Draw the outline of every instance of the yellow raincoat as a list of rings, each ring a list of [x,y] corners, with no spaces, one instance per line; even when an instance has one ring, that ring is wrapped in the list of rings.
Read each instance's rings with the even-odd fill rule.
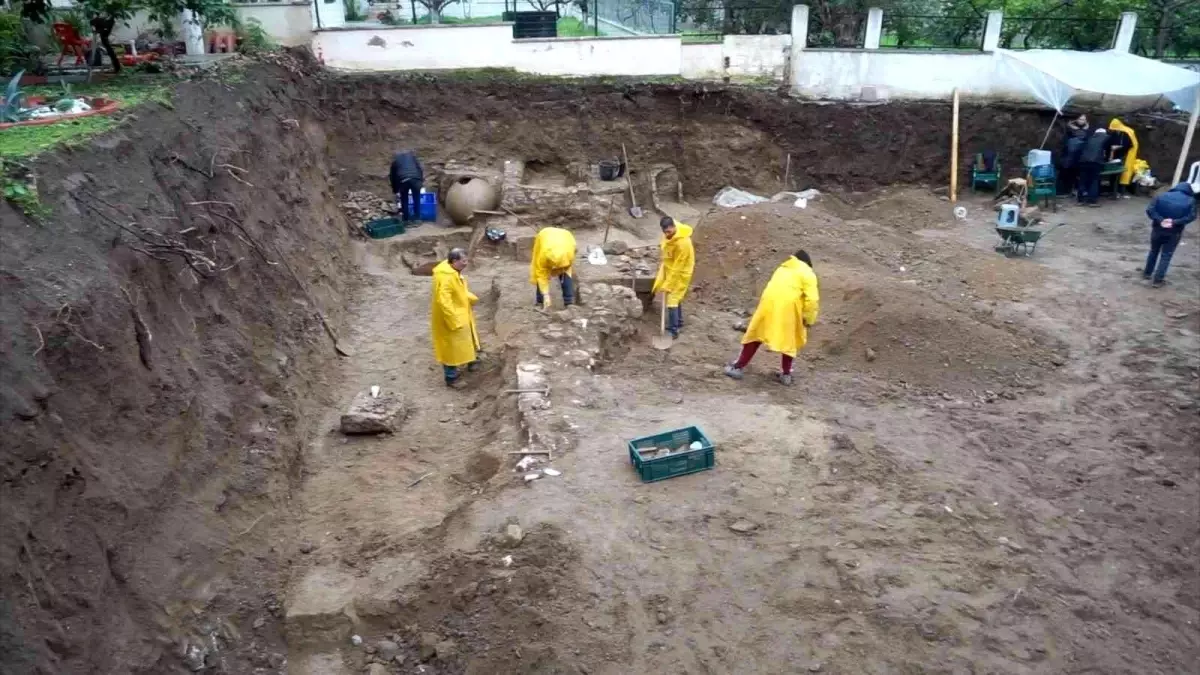
[[[1135,167],[1139,145],[1136,134],[1133,129],[1125,125],[1119,119],[1115,118],[1110,121],[1109,128],[1112,131],[1118,131],[1126,133],[1129,137],[1131,141],[1131,146],[1124,159],[1124,170],[1119,179],[1120,185],[1129,185],[1135,173]]]
[[[695,261],[694,248],[691,237],[693,230],[692,226],[675,221],[676,231],[674,236],[668,240],[665,235],[660,242],[661,260],[653,287],[653,293],[667,292],[667,307],[672,308],[679,307],[688,291],[693,274]]]
[[[816,323],[819,311],[819,294],[817,277],[809,266],[792,255],[776,269],[763,292],[758,305],[742,340],[742,344],[760,342],[771,351],[794,357],[807,341],[807,326]]]
[[[436,359],[441,365],[456,367],[476,361],[476,352],[480,345],[472,305],[478,301],[477,297],[469,291],[465,278],[445,260],[433,268],[433,289],[431,307],[431,335]]]
[[[549,285],[551,277],[565,274],[573,278],[573,264],[576,252],[576,244],[574,236],[570,231],[559,228],[547,227],[538,232],[534,240],[530,271],[530,280],[544,296],[549,297]]]

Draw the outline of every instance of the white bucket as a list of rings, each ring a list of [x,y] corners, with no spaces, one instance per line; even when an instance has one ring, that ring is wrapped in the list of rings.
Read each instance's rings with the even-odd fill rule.
[[[1019,217],[1019,206],[1014,204],[1002,204],[997,219],[997,224],[1001,226],[1017,226]]]

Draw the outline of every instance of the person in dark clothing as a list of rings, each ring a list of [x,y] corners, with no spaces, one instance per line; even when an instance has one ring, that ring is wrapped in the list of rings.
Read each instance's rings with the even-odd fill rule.
[[[1079,170],[1079,158],[1086,141],[1089,129],[1086,115],[1080,115],[1067,124],[1063,145],[1059,157],[1058,190],[1059,194],[1069,194],[1077,189]]]
[[[1079,173],[1078,199],[1080,204],[1097,205],[1099,193],[1101,169],[1105,160],[1108,147],[1108,135],[1104,128],[1097,128],[1087,139],[1080,152],[1078,169]]]
[[[419,204],[417,204],[418,213],[411,213],[409,208],[410,198],[416,203],[423,185],[423,169],[415,154],[410,150],[404,150],[395,154],[390,166],[389,175],[390,184],[397,203],[397,210],[405,222],[414,222],[419,220]]]
[[[1177,185],[1169,191],[1155,198],[1145,210],[1152,223],[1151,244],[1150,251],[1142,271],[1144,280],[1152,281],[1154,288],[1162,286],[1174,252],[1180,242],[1185,226],[1197,218],[1197,190],[1192,184],[1184,182]]]

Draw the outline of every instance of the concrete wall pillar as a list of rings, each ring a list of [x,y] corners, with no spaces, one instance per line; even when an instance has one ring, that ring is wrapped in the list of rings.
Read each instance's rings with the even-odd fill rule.
[[[203,31],[203,27],[198,17],[191,10],[183,10],[180,15],[180,21],[181,29],[186,48],[186,55],[206,54],[206,48]]]
[[[1129,53],[1137,24],[1137,14],[1133,12],[1123,12],[1120,17],[1112,49],[1118,52]]]
[[[809,6],[801,4],[799,5],[794,5],[792,9],[790,31],[792,38],[792,47],[793,51],[806,49],[809,26]]]
[[[993,52],[999,47],[1003,20],[1003,10],[990,10],[987,14],[985,24],[982,51],[987,52]]]
[[[882,30],[883,12],[881,8],[869,8],[864,45],[864,49],[878,49],[880,44]]]
[[[792,86],[796,85],[796,75],[804,49],[807,47],[807,43],[809,24],[809,6],[801,5],[793,5],[791,19],[791,41],[788,59],[785,69],[785,82]]]

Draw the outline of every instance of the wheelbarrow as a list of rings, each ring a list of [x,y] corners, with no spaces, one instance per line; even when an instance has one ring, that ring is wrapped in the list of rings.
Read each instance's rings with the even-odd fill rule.
[[[1066,224],[1060,223],[1047,229],[1040,229],[1035,227],[1021,226],[996,226],[996,231],[1002,241],[994,249],[1008,256],[1022,255],[1030,256],[1035,252],[1037,244],[1041,239],[1052,231]]]

